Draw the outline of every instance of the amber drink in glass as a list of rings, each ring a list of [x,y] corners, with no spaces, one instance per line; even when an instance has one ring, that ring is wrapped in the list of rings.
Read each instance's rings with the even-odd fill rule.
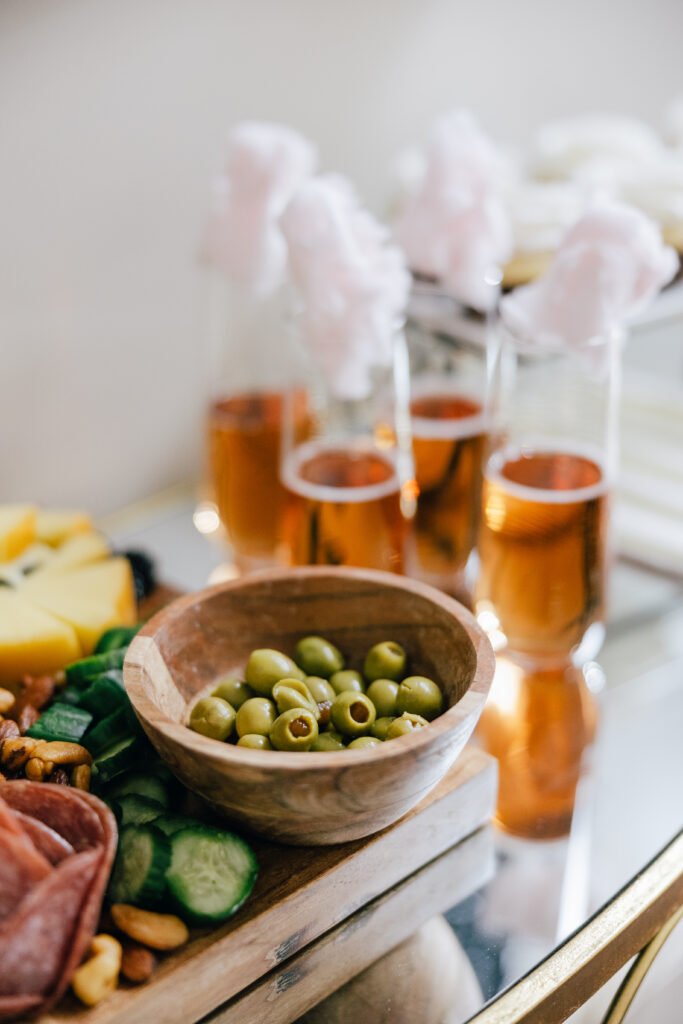
[[[289,431],[294,443],[284,444],[281,477],[286,494],[283,537],[289,565],[344,565],[378,569],[400,573],[404,571],[407,524],[414,511],[415,485],[410,441],[406,366],[405,388],[395,393],[394,368],[375,373],[373,393],[362,400],[341,400],[320,382],[314,390],[317,397],[310,440],[303,444]],[[401,353],[396,359],[405,363],[405,348],[403,338],[395,342]]]
[[[432,296],[432,312],[440,309],[443,327],[439,330],[416,303],[408,336],[411,371],[411,421],[418,498],[409,547],[408,570],[414,576],[467,600],[469,596],[465,573],[476,542],[481,503],[482,468],[488,425],[486,405],[487,337],[491,317],[464,310],[452,297],[443,294]]]
[[[478,733],[499,761],[501,777],[497,814],[500,826],[516,834],[541,838],[566,834],[570,826],[575,792],[584,753],[595,731],[596,707],[585,682],[585,671],[599,651],[604,637],[609,558],[608,549],[609,505],[616,467],[618,381],[621,338],[601,337],[578,349],[542,349],[500,324],[493,359],[491,444],[484,471],[481,520],[478,543],[480,573],[476,590],[476,614],[497,649],[497,673]]]

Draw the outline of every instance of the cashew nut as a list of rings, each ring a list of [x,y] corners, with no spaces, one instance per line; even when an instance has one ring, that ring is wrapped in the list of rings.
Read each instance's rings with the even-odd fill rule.
[[[157,950],[168,950],[176,948],[187,942],[189,935],[188,929],[182,920],[174,915],[161,914],[143,910],[131,905],[115,904],[110,907],[112,917],[117,928],[136,941]]]
[[[33,756],[52,762],[57,765],[67,765],[92,764],[92,758],[89,752],[82,746],[78,744],[64,741],[50,741],[40,740],[37,747],[33,751]]]
[[[86,764],[82,764],[74,767],[71,777],[71,782],[73,786],[87,792],[90,788],[91,770],[90,766]]]
[[[115,990],[122,962],[122,948],[120,943],[110,935],[100,934],[93,938],[90,949],[91,957],[75,971],[71,982],[74,993],[86,1006],[95,1006]]]
[[[8,690],[0,687],[0,714],[4,714],[10,710],[11,710],[15,703],[15,696]]]

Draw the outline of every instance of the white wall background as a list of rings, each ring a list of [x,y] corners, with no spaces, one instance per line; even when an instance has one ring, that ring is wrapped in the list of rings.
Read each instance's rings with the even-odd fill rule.
[[[202,399],[202,300],[194,256],[212,173],[221,163],[228,126],[243,116],[283,119],[318,141],[324,166],[351,174],[365,199],[380,212],[388,197],[389,168],[396,150],[422,136],[431,115],[452,105],[470,105],[490,131],[506,141],[524,140],[543,118],[599,108],[657,119],[665,102],[683,90],[683,0],[468,0],[77,0],[0,0],[0,501],[27,498],[59,504],[84,504],[99,513],[197,473]]]

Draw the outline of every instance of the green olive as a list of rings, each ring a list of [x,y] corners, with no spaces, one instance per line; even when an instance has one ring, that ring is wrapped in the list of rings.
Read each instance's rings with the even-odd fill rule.
[[[399,690],[399,686],[396,682],[386,679],[377,679],[372,682],[367,690],[367,695],[372,701],[375,706],[377,715],[381,717],[397,715],[397,701]],[[403,710],[413,710],[411,709],[400,709]]]
[[[293,708],[307,708],[312,711],[318,720],[319,716],[318,707],[306,685],[303,681],[294,679],[284,679],[273,685],[272,697],[280,714]]]
[[[272,750],[273,748],[267,735],[248,733],[238,739],[237,745],[243,747],[265,750]]]
[[[429,724],[427,720],[420,715],[409,713],[403,713],[400,717],[396,718],[389,727],[386,734],[386,740],[388,741],[413,732],[425,727]]]
[[[372,726],[370,735],[380,740],[385,740],[387,737],[387,732],[392,723],[396,720],[394,717],[381,717],[376,719]]]
[[[348,745],[348,749],[358,749],[369,748],[382,745],[382,741],[379,739],[372,736],[361,736],[351,741]]]
[[[271,649],[260,649],[252,651],[250,655],[245,672],[245,680],[258,694],[270,697],[274,684],[282,679],[291,678],[303,680],[306,676],[288,656],[279,651]]]
[[[344,691],[336,697],[331,709],[331,721],[335,728],[345,736],[360,736],[369,732],[376,718],[375,707],[366,694],[353,691]]]
[[[210,696],[199,700],[192,710],[189,724],[191,729],[210,738],[223,741],[228,739],[234,729],[236,717],[234,708],[226,701],[216,697]]]
[[[311,752],[329,752],[342,750],[346,749],[340,737],[338,739],[336,735],[329,732],[320,733],[310,748]]]
[[[277,715],[276,708],[272,701],[262,697],[255,697],[248,700],[244,703],[237,713],[236,723],[238,736],[241,737],[248,734],[268,735]]]
[[[354,670],[343,670],[333,674],[330,679],[330,683],[337,695],[345,691],[360,692],[364,692],[365,687],[362,675],[358,672]]]
[[[328,679],[334,673],[343,669],[345,662],[341,653],[330,641],[318,636],[308,636],[298,641],[295,648],[294,659],[299,667],[308,675],[320,676]]]
[[[255,693],[251,687],[245,682],[238,679],[229,677],[219,683],[217,687],[212,691],[212,696],[228,701],[233,707],[237,711],[247,699],[254,697]]]
[[[295,708],[286,711],[277,718],[271,727],[269,735],[270,741],[276,750],[287,751],[308,751],[318,736],[317,722],[311,710],[300,708]]]
[[[372,647],[366,655],[363,672],[369,682],[379,679],[399,680],[403,676],[406,665],[406,654],[403,648],[397,643],[393,641],[384,641]]]
[[[314,700],[318,703],[335,700],[336,692],[329,682],[325,679],[315,676],[307,676],[305,682]]]
[[[429,678],[421,676],[411,676],[403,680],[398,689],[398,702],[397,707],[399,712],[407,712],[420,715],[430,721],[437,717],[443,711],[443,695],[438,685]]]

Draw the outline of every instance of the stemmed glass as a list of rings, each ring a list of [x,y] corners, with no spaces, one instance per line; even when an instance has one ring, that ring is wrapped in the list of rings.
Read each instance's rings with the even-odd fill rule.
[[[309,393],[312,412],[309,437],[303,442],[297,427],[296,404],[290,394],[285,411],[280,475],[286,496],[283,520],[283,549],[285,560],[292,565],[346,565],[400,572],[404,571],[407,524],[414,512],[415,490],[408,404],[408,366],[404,334],[398,330],[393,345],[393,365],[373,368],[369,391],[357,398],[339,396],[333,382],[309,368]]]
[[[478,543],[480,571],[475,600],[476,615],[498,651],[498,673],[478,732],[490,751],[500,759],[501,781],[497,814],[500,825],[517,834],[540,836],[562,835],[568,831],[583,752],[593,736],[597,711],[585,680],[604,639],[608,561],[608,518],[617,461],[617,415],[621,337],[614,334],[576,348],[550,349],[535,345],[500,323],[494,348],[491,397],[492,431],[482,490],[482,516]]]

